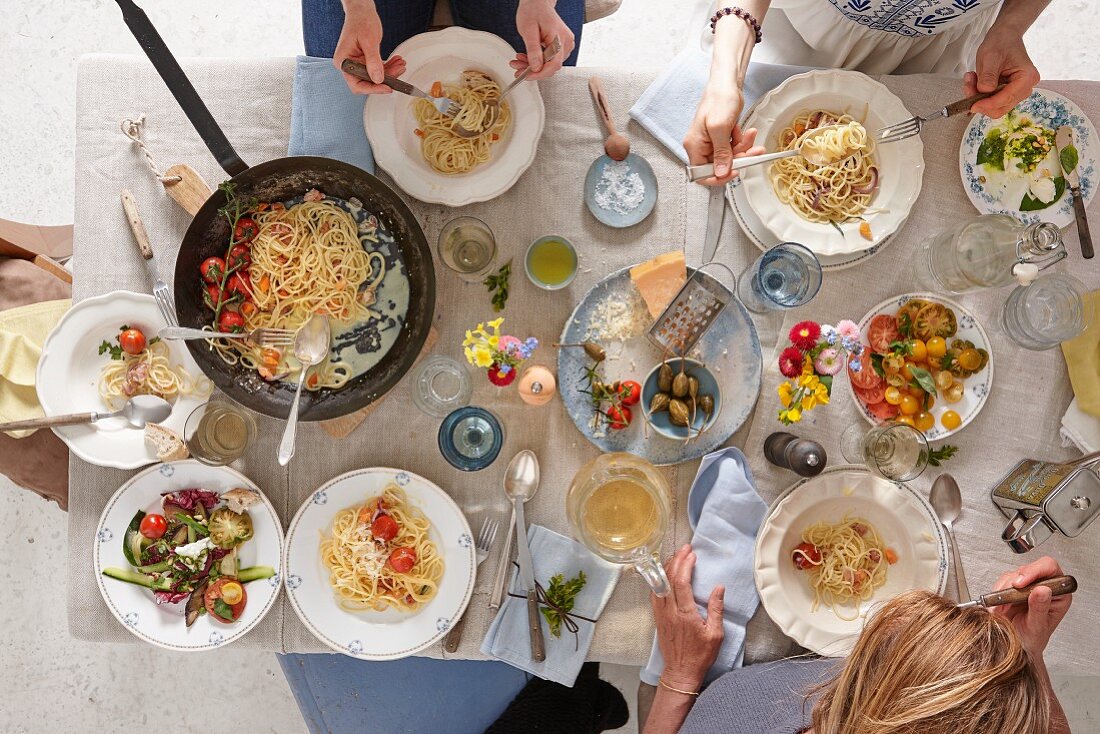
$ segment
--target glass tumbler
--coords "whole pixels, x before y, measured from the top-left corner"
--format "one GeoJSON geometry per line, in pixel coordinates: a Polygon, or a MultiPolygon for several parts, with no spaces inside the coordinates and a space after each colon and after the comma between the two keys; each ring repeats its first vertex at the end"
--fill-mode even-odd
{"type": "Polygon", "coordinates": [[[761,313],[772,310],[788,309],[804,305],[812,300],[820,288],[822,280],[822,269],[819,261],[812,251],[798,243],[781,243],[764,252],[739,278],[737,293],[740,300],[750,311],[761,313]]]}
{"type": "Polygon", "coordinates": [[[1088,320],[1083,299],[1089,288],[1076,278],[1062,273],[1049,273],[1040,276],[1028,286],[1018,286],[1009,295],[1003,307],[1001,317],[1002,327],[1009,337],[1020,346],[1029,350],[1040,351],[1050,349],[1081,334],[1085,330],[1088,320]]]}
{"type": "Polygon", "coordinates": [[[184,431],[184,438],[192,457],[208,465],[220,466],[229,464],[241,457],[255,439],[257,427],[254,419],[250,414],[234,404],[224,400],[214,399],[196,407],[186,419],[184,431]]]}
{"type": "Polygon", "coordinates": [[[928,465],[930,454],[928,442],[922,431],[906,424],[893,424],[864,430],[861,425],[851,425],[841,435],[841,453],[848,462],[867,465],[873,472],[889,480],[903,482],[910,481],[920,476],[928,465]]]}
{"type": "Polygon", "coordinates": [[[469,404],[472,392],[471,380],[466,366],[455,359],[442,355],[434,355],[426,359],[413,370],[411,385],[413,402],[421,411],[432,417],[443,418],[455,410],[469,404]]]}
{"type": "Polygon", "coordinates": [[[497,248],[493,232],[485,222],[474,217],[465,216],[448,221],[441,230],[438,241],[438,252],[443,263],[450,269],[460,275],[463,279],[480,282],[488,273],[495,259],[497,248]]]}

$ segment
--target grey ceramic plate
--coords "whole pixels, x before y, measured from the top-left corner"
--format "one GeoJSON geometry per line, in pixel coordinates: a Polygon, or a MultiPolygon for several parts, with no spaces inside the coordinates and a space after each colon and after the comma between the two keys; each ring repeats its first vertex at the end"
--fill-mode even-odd
{"type": "Polygon", "coordinates": [[[584,187],[585,201],[590,211],[600,222],[612,227],[623,228],[635,225],[647,218],[652,211],[657,199],[657,180],[651,167],[645,159],[631,152],[623,161],[629,165],[630,174],[637,173],[645,187],[644,198],[638,207],[626,213],[622,213],[599,206],[595,198],[597,186],[606,167],[614,162],[608,155],[602,155],[593,162],[587,173],[584,187]]]}
{"type": "MultiPolygon", "coordinates": [[[[734,298],[688,356],[704,362],[712,372],[721,389],[722,409],[714,425],[696,439],[686,443],[661,436],[651,430],[646,433],[645,421],[639,406],[635,406],[633,423],[621,431],[594,430],[591,421],[593,413],[589,395],[580,391],[587,389],[584,372],[588,362],[582,349],[560,349],[558,361],[559,391],[566,409],[579,431],[594,445],[605,452],[626,451],[645,458],[657,465],[672,465],[696,459],[718,448],[749,419],[760,391],[762,367],[760,345],[756,331],[746,309],[734,298]]],[[[602,380],[607,381],[632,379],[640,383],[663,355],[646,339],[644,332],[623,341],[602,340],[590,328],[590,322],[602,304],[613,301],[642,303],[629,276],[629,268],[624,268],[606,277],[590,290],[579,303],[563,329],[560,343],[578,343],[592,338],[606,349],[609,358],[601,365],[602,380]]]]}

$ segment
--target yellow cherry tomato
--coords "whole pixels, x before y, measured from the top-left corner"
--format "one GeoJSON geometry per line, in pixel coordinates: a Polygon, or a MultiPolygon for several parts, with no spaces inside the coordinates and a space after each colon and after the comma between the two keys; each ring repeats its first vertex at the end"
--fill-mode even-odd
{"type": "Polygon", "coordinates": [[[934,377],[935,385],[941,390],[945,390],[949,388],[954,381],[954,377],[951,372],[944,370],[946,371],[939,371],[934,377]]]}
{"type": "Polygon", "coordinates": [[[927,345],[921,339],[910,340],[910,356],[913,361],[918,362],[924,362],[927,358],[928,354],[927,345]]]}
{"type": "Polygon", "coordinates": [[[907,389],[907,393],[912,396],[922,401],[926,394],[922,387],[910,385],[907,389]]]}
{"type": "Polygon", "coordinates": [[[952,410],[948,410],[944,412],[940,418],[941,423],[946,430],[953,430],[957,428],[961,425],[961,418],[958,413],[952,410]]]}
{"type": "Polygon", "coordinates": [[[893,354],[889,354],[884,357],[882,361],[882,366],[884,371],[889,374],[900,373],[904,366],[904,361],[902,357],[893,354]]]}
{"type": "Polygon", "coordinates": [[[929,413],[925,411],[921,411],[914,416],[914,424],[916,428],[922,431],[927,431],[933,428],[935,423],[934,417],[929,413]]]}
{"type": "Polygon", "coordinates": [[[907,381],[911,381],[913,379],[913,375],[910,369],[910,364],[907,360],[903,365],[900,373],[907,381]]]}
{"type": "Polygon", "coordinates": [[[925,399],[925,410],[931,410],[935,404],[936,400],[936,396],[929,394],[925,399]]]}
{"type": "Polygon", "coordinates": [[[915,427],[915,421],[913,416],[907,415],[901,415],[895,418],[895,423],[904,424],[915,427]]]}
{"type": "Polygon", "coordinates": [[[907,385],[907,382],[903,376],[899,373],[887,373],[885,379],[888,385],[899,389],[907,385]]]}
{"type": "Polygon", "coordinates": [[[243,589],[239,583],[233,582],[228,582],[223,585],[221,591],[223,601],[229,605],[239,604],[243,597],[243,589]]]}
{"type": "Polygon", "coordinates": [[[948,388],[944,390],[944,398],[946,402],[953,404],[961,401],[964,395],[965,388],[962,382],[958,381],[954,381],[948,388]]]}
{"type": "Polygon", "coordinates": [[[907,416],[915,415],[920,409],[920,401],[912,395],[907,394],[902,397],[899,406],[901,413],[907,416]]]}
{"type": "Polygon", "coordinates": [[[900,390],[896,387],[891,386],[886,388],[885,393],[885,400],[888,404],[897,405],[901,402],[902,396],[900,390]]]}
{"type": "Polygon", "coordinates": [[[968,371],[975,371],[979,369],[982,361],[981,356],[975,348],[965,348],[959,355],[957,359],[959,366],[968,371]]]}
{"type": "Polygon", "coordinates": [[[947,350],[947,345],[945,339],[937,336],[927,339],[926,346],[927,353],[930,358],[942,358],[947,350]]]}

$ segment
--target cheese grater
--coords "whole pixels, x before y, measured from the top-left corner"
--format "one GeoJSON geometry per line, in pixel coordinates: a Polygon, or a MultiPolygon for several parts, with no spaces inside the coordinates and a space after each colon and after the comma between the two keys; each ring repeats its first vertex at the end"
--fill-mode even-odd
{"type": "Polygon", "coordinates": [[[712,276],[707,275],[702,271],[713,266],[721,267],[729,273],[736,286],[736,274],[722,262],[709,262],[694,270],[676,295],[647,332],[648,339],[664,354],[687,355],[716,320],[718,316],[733,298],[733,290],[728,289],[712,276]]]}

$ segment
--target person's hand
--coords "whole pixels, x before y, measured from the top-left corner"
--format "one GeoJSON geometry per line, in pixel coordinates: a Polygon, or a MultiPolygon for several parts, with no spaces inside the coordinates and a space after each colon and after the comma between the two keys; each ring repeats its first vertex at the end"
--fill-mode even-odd
{"type": "Polygon", "coordinates": [[[754,146],[757,133],[755,127],[741,131],[738,121],[743,105],[742,90],[734,83],[721,81],[709,83],[706,88],[683,144],[692,166],[713,161],[715,169],[714,176],[700,180],[696,183],[711,186],[725,184],[737,175],[733,162],[735,157],[763,154],[764,150],[762,146],[754,146]]]}
{"type": "Polygon", "coordinates": [[[364,64],[372,81],[362,80],[345,72],[342,73],[350,89],[357,94],[392,94],[392,89],[382,83],[384,75],[400,76],[406,70],[406,62],[398,55],[383,63],[380,56],[380,45],[383,31],[381,22],[372,0],[347,0],[344,25],[334,53],[333,63],[339,70],[344,58],[351,58],[364,64]]]}
{"type": "MultiPolygon", "coordinates": [[[[1043,652],[1053,632],[1069,610],[1073,595],[1067,594],[1054,598],[1047,587],[1038,587],[1031,591],[1026,604],[1004,605],[995,607],[992,612],[1009,620],[1016,629],[1026,650],[1036,662],[1041,661],[1043,652]]],[[[1064,575],[1056,559],[1046,556],[1002,575],[994,589],[1022,588],[1043,579],[1064,575]]]]}
{"type": "Polygon", "coordinates": [[[982,92],[992,92],[1002,82],[1005,86],[999,92],[972,105],[971,112],[984,114],[992,118],[1000,118],[1020,102],[1028,97],[1040,79],[1039,73],[1028,54],[1021,35],[1010,31],[999,32],[992,28],[978,48],[976,59],[976,71],[967,72],[964,78],[964,89],[967,96],[982,92]]]}
{"type": "Polygon", "coordinates": [[[723,636],[722,620],[724,587],[717,585],[710,595],[706,618],[700,615],[693,596],[691,581],[696,557],[689,544],[685,545],[664,565],[671,587],[670,593],[664,597],[650,596],[656,623],[658,644],[666,665],[661,676],[668,685],[694,692],[700,688],[707,672],[715,661],[723,636]]]}
{"type": "Polygon", "coordinates": [[[509,63],[517,76],[530,66],[531,72],[526,79],[535,80],[550,77],[562,68],[563,63],[572,53],[575,47],[575,40],[572,32],[555,10],[555,0],[520,0],[516,17],[516,27],[526,47],[526,53],[517,53],[516,58],[509,63]],[[559,38],[562,48],[554,58],[544,63],[543,58],[542,46],[551,44],[555,36],[559,38]]]}

